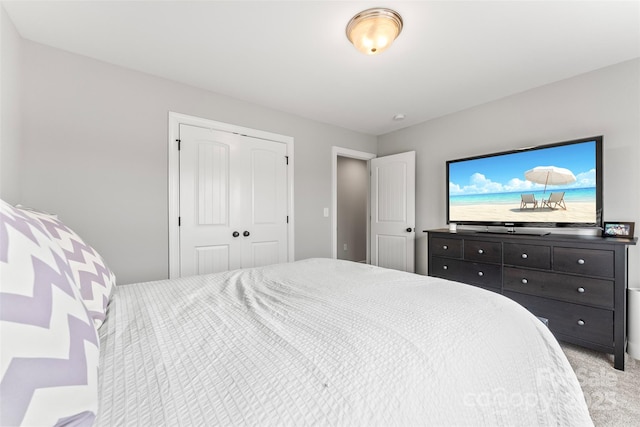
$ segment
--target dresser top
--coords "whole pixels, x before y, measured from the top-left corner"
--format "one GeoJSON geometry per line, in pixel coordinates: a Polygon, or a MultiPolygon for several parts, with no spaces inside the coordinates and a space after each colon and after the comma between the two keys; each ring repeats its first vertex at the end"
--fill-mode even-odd
{"type": "Polygon", "coordinates": [[[540,243],[555,242],[587,243],[617,245],[636,245],[638,238],[620,238],[573,234],[563,234],[559,232],[553,232],[541,235],[534,232],[517,232],[489,231],[469,230],[459,229],[455,232],[451,232],[448,228],[424,230],[424,232],[441,235],[446,235],[453,238],[467,238],[506,241],[521,241],[525,240],[534,241],[540,243]]]}

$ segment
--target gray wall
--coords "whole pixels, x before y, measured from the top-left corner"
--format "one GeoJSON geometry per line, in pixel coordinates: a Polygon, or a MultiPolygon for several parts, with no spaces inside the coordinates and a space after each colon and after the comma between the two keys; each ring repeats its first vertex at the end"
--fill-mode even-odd
{"type": "Polygon", "coordinates": [[[331,147],[336,145],[362,151],[375,151],[376,138],[222,96],[185,85],[111,65],[28,41],[22,39],[20,47],[23,56],[22,141],[22,196],[19,203],[56,213],[103,255],[122,283],[168,278],[167,132],[168,112],[172,111],[294,137],[295,141],[295,258],[331,257],[331,239],[330,218],[323,217],[323,207],[331,207],[331,147]]]}
{"type": "Polygon", "coordinates": [[[20,38],[2,6],[0,4],[0,47],[1,51],[0,90],[0,198],[14,204],[20,201],[22,185],[20,179],[21,147],[21,92],[22,88],[21,69],[21,59],[20,38]]]}
{"type": "MultiPolygon", "coordinates": [[[[123,283],[163,278],[168,276],[167,207],[167,112],[174,111],[295,137],[296,259],[331,255],[330,219],[321,214],[331,203],[331,149],[333,145],[384,155],[411,150],[417,151],[417,272],[426,273],[426,240],[421,230],[445,226],[444,160],[603,133],[605,137],[605,219],[640,222],[639,178],[640,140],[640,59],[599,70],[378,137],[369,136],[345,130],[68,53],[20,39],[4,10],[0,10],[2,67],[1,92],[0,197],[12,203],[21,203],[56,213],[104,255],[123,283]]],[[[640,286],[640,251],[635,246],[631,250],[631,286],[640,286]]]]}
{"type": "Polygon", "coordinates": [[[367,217],[367,206],[369,186],[368,161],[338,156],[337,163],[337,258],[352,261],[366,261],[367,227],[366,221],[367,217]],[[346,243],[348,250],[343,250],[346,243]]]}
{"type": "MultiPolygon", "coordinates": [[[[417,241],[416,254],[417,272],[426,273],[426,234],[421,230],[445,227],[445,160],[493,152],[604,134],[604,220],[615,220],[640,222],[640,58],[545,86],[379,137],[378,155],[382,156],[415,149],[417,156],[416,216],[417,241]]],[[[636,246],[630,249],[630,286],[640,286],[640,252],[636,246]]]]}

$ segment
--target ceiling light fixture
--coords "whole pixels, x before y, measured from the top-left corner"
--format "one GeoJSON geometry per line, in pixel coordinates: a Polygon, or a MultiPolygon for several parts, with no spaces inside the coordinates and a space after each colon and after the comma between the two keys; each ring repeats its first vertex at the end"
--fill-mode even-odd
{"type": "Polygon", "coordinates": [[[396,12],[390,9],[384,8],[371,8],[363,11],[355,15],[349,22],[346,28],[346,35],[350,42],[360,51],[368,55],[373,55],[381,53],[388,48],[401,32],[403,25],[402,17],[396,12]]]}

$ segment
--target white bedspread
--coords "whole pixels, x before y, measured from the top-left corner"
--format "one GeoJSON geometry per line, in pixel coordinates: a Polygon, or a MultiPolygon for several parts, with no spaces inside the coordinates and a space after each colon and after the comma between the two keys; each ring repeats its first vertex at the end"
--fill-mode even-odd
{"type": "Polygon", "coordinates": [[[101,333],[100,408],[97,421],[98,426],[298,425],[493,425],[592,425],[579,384],[557,342],[544,325],[515,302],[494,293],[463,284],[354,263],[324,259],[313,259],[292,263],[211,275],[122,286],[118,287],[101,333]]]}

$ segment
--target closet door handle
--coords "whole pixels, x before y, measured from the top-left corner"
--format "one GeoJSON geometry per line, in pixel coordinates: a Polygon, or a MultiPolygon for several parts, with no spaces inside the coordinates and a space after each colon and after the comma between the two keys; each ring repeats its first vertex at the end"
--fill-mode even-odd
{"type": "Polygon", "coordinates": [[[237,231],[234,231],[232,234],[233,237],[236,238],[241,234],[237,231]]]}
{"type": "Polygon", "coordinates": [[[243,234],[243,236],[247,237],[250,236],[250,232],[248,231],[244,231],[243,234]]]}

